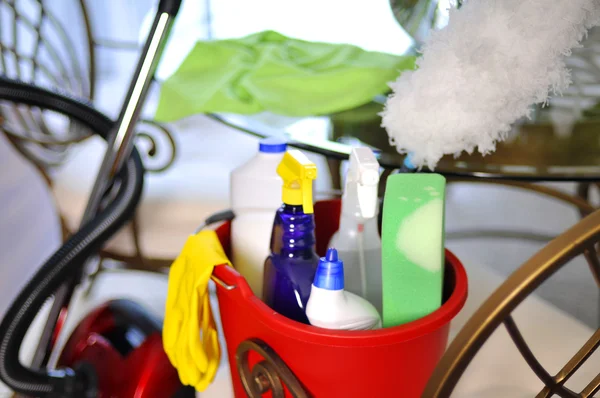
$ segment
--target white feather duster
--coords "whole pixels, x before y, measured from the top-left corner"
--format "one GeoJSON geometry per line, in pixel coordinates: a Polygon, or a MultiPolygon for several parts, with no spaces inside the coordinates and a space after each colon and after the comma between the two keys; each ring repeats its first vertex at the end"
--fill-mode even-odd
{"type": "Polygon", "coordinates": [[[415,71],[405,72],[390,86],[393,90],[382,113],[382,126],[386,128],[392,145],[401,153],[411,153],[413,164],[434,169],[441,157],[446,154],[472,153],[476,147],[483,155],[493,151],[498,140],[503,140],[516,120],[529,115],[532,104],[546,102],[549,94],[558,94],[570,84],[570,74],[565,65],[565,58],[575,46],[579,46],[588,29],[600,23],[600,0],[470,0],[459,9],[451,9],[448,26],[431,34],[424,46],[415,71]]]}

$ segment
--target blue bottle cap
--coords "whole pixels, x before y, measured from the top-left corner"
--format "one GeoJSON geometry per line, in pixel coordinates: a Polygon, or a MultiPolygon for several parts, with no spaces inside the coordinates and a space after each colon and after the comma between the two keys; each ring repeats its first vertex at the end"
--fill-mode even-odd
{"type": "Polygon", "coordinates": [[[343,261],[338,259],[338,252],[334,247],[327,250],[326,256],[321,258],[317,267],[313,283],[316,287],[328,290],[339,290],[344,289],[344,272],[343,261]]]}
{"type": "Polygon", "coordinates": [[[263,153],[282,153],[286,151],[287,145],[286,141],[280,138],[274,137],[271,137],[260,140],[259,145],[259,151],[263,153]]]}
{"type": "Polygon", "coordinates": [[[405,158],[403,164],[404,166],[410,170],[412,170],[416,169],[416,167],[413,162],[413,160],[412,162],[413,156],[410,152],[405,158]]]}

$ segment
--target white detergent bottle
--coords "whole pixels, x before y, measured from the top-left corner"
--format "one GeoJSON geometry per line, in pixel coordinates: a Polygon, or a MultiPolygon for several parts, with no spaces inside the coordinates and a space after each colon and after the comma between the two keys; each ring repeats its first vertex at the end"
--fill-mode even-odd
{"type": "Polygon", "coordinates": [[[342,201],[342,208],[339,228],[330,241],[329,247],[335,247],[338,251],[345,264],[345,289],[366,299],[381,313],[382,309],[382,301],[381,240],[378,230],[377,214],[378,210],[378,187],[380,175],[380,167],[372,150],[366,146],[352,149],[342,201]]]}
{"type": "Polygon", "coordinates": [[[277,138],[268,138],[260,141],[259,146],[259,152],[250,160],[236,169],[231,173],[230,186],[230,201],[235,217],[231,224],[232,262],[235,267],[246,279],[255,295],[262,298],[263,271],[265,260],[269,255],[271,232],[276,211],[281,205],[281,188],[283,181],[277,173],[277,168],[282,159],[287,148],[286,142],[277,138]]]}
{"type": "Polygon", "coordinates": [[[338,253],[334,247],[327,250],[326,256],[320,259],[315,275],[306,309],[306,314],[311,325],[323,328],[343,330],[371,330],[381,328],[381,319],[380,315],[373,305],[363,298],[344,290],[344,264],[338,257],[338,253]]]}

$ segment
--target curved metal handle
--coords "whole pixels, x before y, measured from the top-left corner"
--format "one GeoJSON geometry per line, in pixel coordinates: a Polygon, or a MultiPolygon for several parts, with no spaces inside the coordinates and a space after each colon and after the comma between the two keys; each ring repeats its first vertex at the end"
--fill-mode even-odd
{"type": "Polygon", "coordinates": [[[230,285],[225,282],[213,274],[212,276],[211,274],[211,279],[216,283],[228,291],[235,289],[237,287],[234,285],[230,285]]]}
{"type": "Polygon", "coordinates": [[[270,346],[260,339],[249,339],[240,343],[236,351],[236,362],[239,375],[247,395],[251,398],[259,398],[270,390],[273,398],[283,398],[285,394],[284,385],[286,386],[294,398],[308,398],[309,395],[293,373],[284,362],[270,346]],[[254,351],[264,358],[251,369],[249,365],[249,355],[251,351],[254,351]]]}

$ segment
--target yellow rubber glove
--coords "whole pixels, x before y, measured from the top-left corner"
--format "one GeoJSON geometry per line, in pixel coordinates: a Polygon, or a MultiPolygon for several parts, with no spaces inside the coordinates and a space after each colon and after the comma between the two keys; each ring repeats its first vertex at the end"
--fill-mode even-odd
{"type": "Polygon", "coordinates": [[[177,370],[182,384],[194,386],[198,391],[204,391],[213,380],[219,365],[221,353],[216,326],[210,304],[208,285],[214,266],[224,264],[231,265],[214,231],[206,230],[188,238],[182,251],[170,268],[163,332],[163,340],[164,348],[170,361],[177,370]]]}

